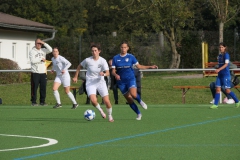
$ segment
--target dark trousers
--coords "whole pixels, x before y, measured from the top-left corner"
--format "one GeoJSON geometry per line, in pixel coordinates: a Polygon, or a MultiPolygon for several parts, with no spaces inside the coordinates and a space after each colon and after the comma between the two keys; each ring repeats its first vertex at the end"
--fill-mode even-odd
{"type": "Polygon", "coordinates": [[[47,75],[44,73],[41,74],[37,73],[31,73],[31,99],[32,103],[36,103],[37,97],[37,92],[39,84],[40,86],[40,103],[44,103],[45,101],[46,95],[47,79],[47,75]]]}
{"type": "Polygon", "coordinates": [[[113,91],[114,98],[115,102],[118,101],[118,89],[117,84],[114,84],[112,89],[113,91]]]}
{"type": "Polygon", "coordinates": [[[136,77],[137,91],[138,95],[141,97],[141,71],[140,73],[139,69],[134,69],[135,79],[136,77]]]}

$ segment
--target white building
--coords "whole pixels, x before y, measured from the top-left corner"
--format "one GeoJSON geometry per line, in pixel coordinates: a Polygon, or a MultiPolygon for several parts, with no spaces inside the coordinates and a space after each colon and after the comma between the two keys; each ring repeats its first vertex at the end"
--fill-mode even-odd
{"type": "Polygon", "coordinates": [[[36,22],[10,15],[0,12],[0,58],[4,58],[12,60],[18,63],[19,67],[22,69],[30,69],[29,52],[35,45],[35,39],[37,38],[37,34],[40,33],[52,33],[52,37],[49,38],[42,41],[46,41],[54,39],[54,38],[56,31],[53,26],[51,26],[36,22]]]}

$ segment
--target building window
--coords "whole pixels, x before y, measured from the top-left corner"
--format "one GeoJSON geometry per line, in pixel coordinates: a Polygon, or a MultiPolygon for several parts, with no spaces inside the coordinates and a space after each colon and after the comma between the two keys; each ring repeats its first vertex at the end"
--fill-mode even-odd
{"type": "Polygon", "coordinates": [[[28,44],[27,42],[26,49],[26,58],[29,59],[30,46],[29,42],[28,44]]]}
{"type": "Polygon", "coordinates": [[[12,46],[12,57],[14,60],[16,53],[16,43],[13,43],[12,46]]]}

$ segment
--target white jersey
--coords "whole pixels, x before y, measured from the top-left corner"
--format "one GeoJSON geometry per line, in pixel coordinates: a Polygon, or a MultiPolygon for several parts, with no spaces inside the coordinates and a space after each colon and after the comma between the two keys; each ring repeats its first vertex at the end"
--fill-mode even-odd
{"type": "Polygon", "coordinates": [[[105,83],[104,76],[101,76],[100,73],[101,72],[108,70],[109,70],[108,64],[107,63],[105,59],[101,57],[100,56],[98,60],[94,60],[92,56],[88,58],[87,58],[80,63],[80,64],[84,69],[85,67],[87,71],[86,76],[86,85],[90,83],[96,83],[100,81],[104,81],[105,83]]]}
{"type": "Polygon", "coordinates": [[[44,43],[44,46],[47,48],[36,49],[36,47],[33,47],[29,54],[29,56],[31,64],[31,72],[34,73],[46,73],[46,69],[45,62],[42,62],[43,57],[44,58],[46,59],[46,54],[51,53],[52,51],[52,47],[50,46],[46,43],[44,43]]]}
{"type": "Polygon", "coordinates": [[[66,75],[69,74],[68,69],[71,65],[71,64],[67,59],[62,56],[58,55],[58,57],[56,58],[52,57],[51,61],[52,59],[53,68],[52,68],[55,72],[56,70],[56,75],[58,75],[58,76],[62,75],[62,71],[64,70],[66,75]]]}

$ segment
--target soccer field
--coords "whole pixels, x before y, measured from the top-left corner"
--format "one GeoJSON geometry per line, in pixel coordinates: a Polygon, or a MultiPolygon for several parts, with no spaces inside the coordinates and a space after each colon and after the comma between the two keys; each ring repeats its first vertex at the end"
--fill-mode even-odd
{"type": "Polygon", "coordinates": [[[13,159],[17,160],[24,159],[64,160],[69,159],[74,160],[85,159],[92,160],[105,159],[110,160],[114,159],[125,160],[153,159],[168,160],[239,160],[240,158],[240,108],[234,108],[234,105],[219,105],[219,109],[214,110],[208,109],[209,105],[185,104],[167,104],[163,105],[149,105],[147,111],[140,108],[143,116],[141,121],[137,121],[135,114],[128,105],[113,105],[113,115],[115,120],[112,124],[106,119],[102,119],[99,113],[96,109],[89,105],[80,105],[76,110],[72,110],[70,105],[57,109],[53,109],[52,106],[38,107],[11,105],[13,106],[3,105],[0,106],[0,139],[1,143],[0,148],[0,159],[3,160],[13,159]],[[83,119],[83,114],[86,109],[93,109],[96,113],[96,119],[92,121],[87,121],[83,119]]]}

